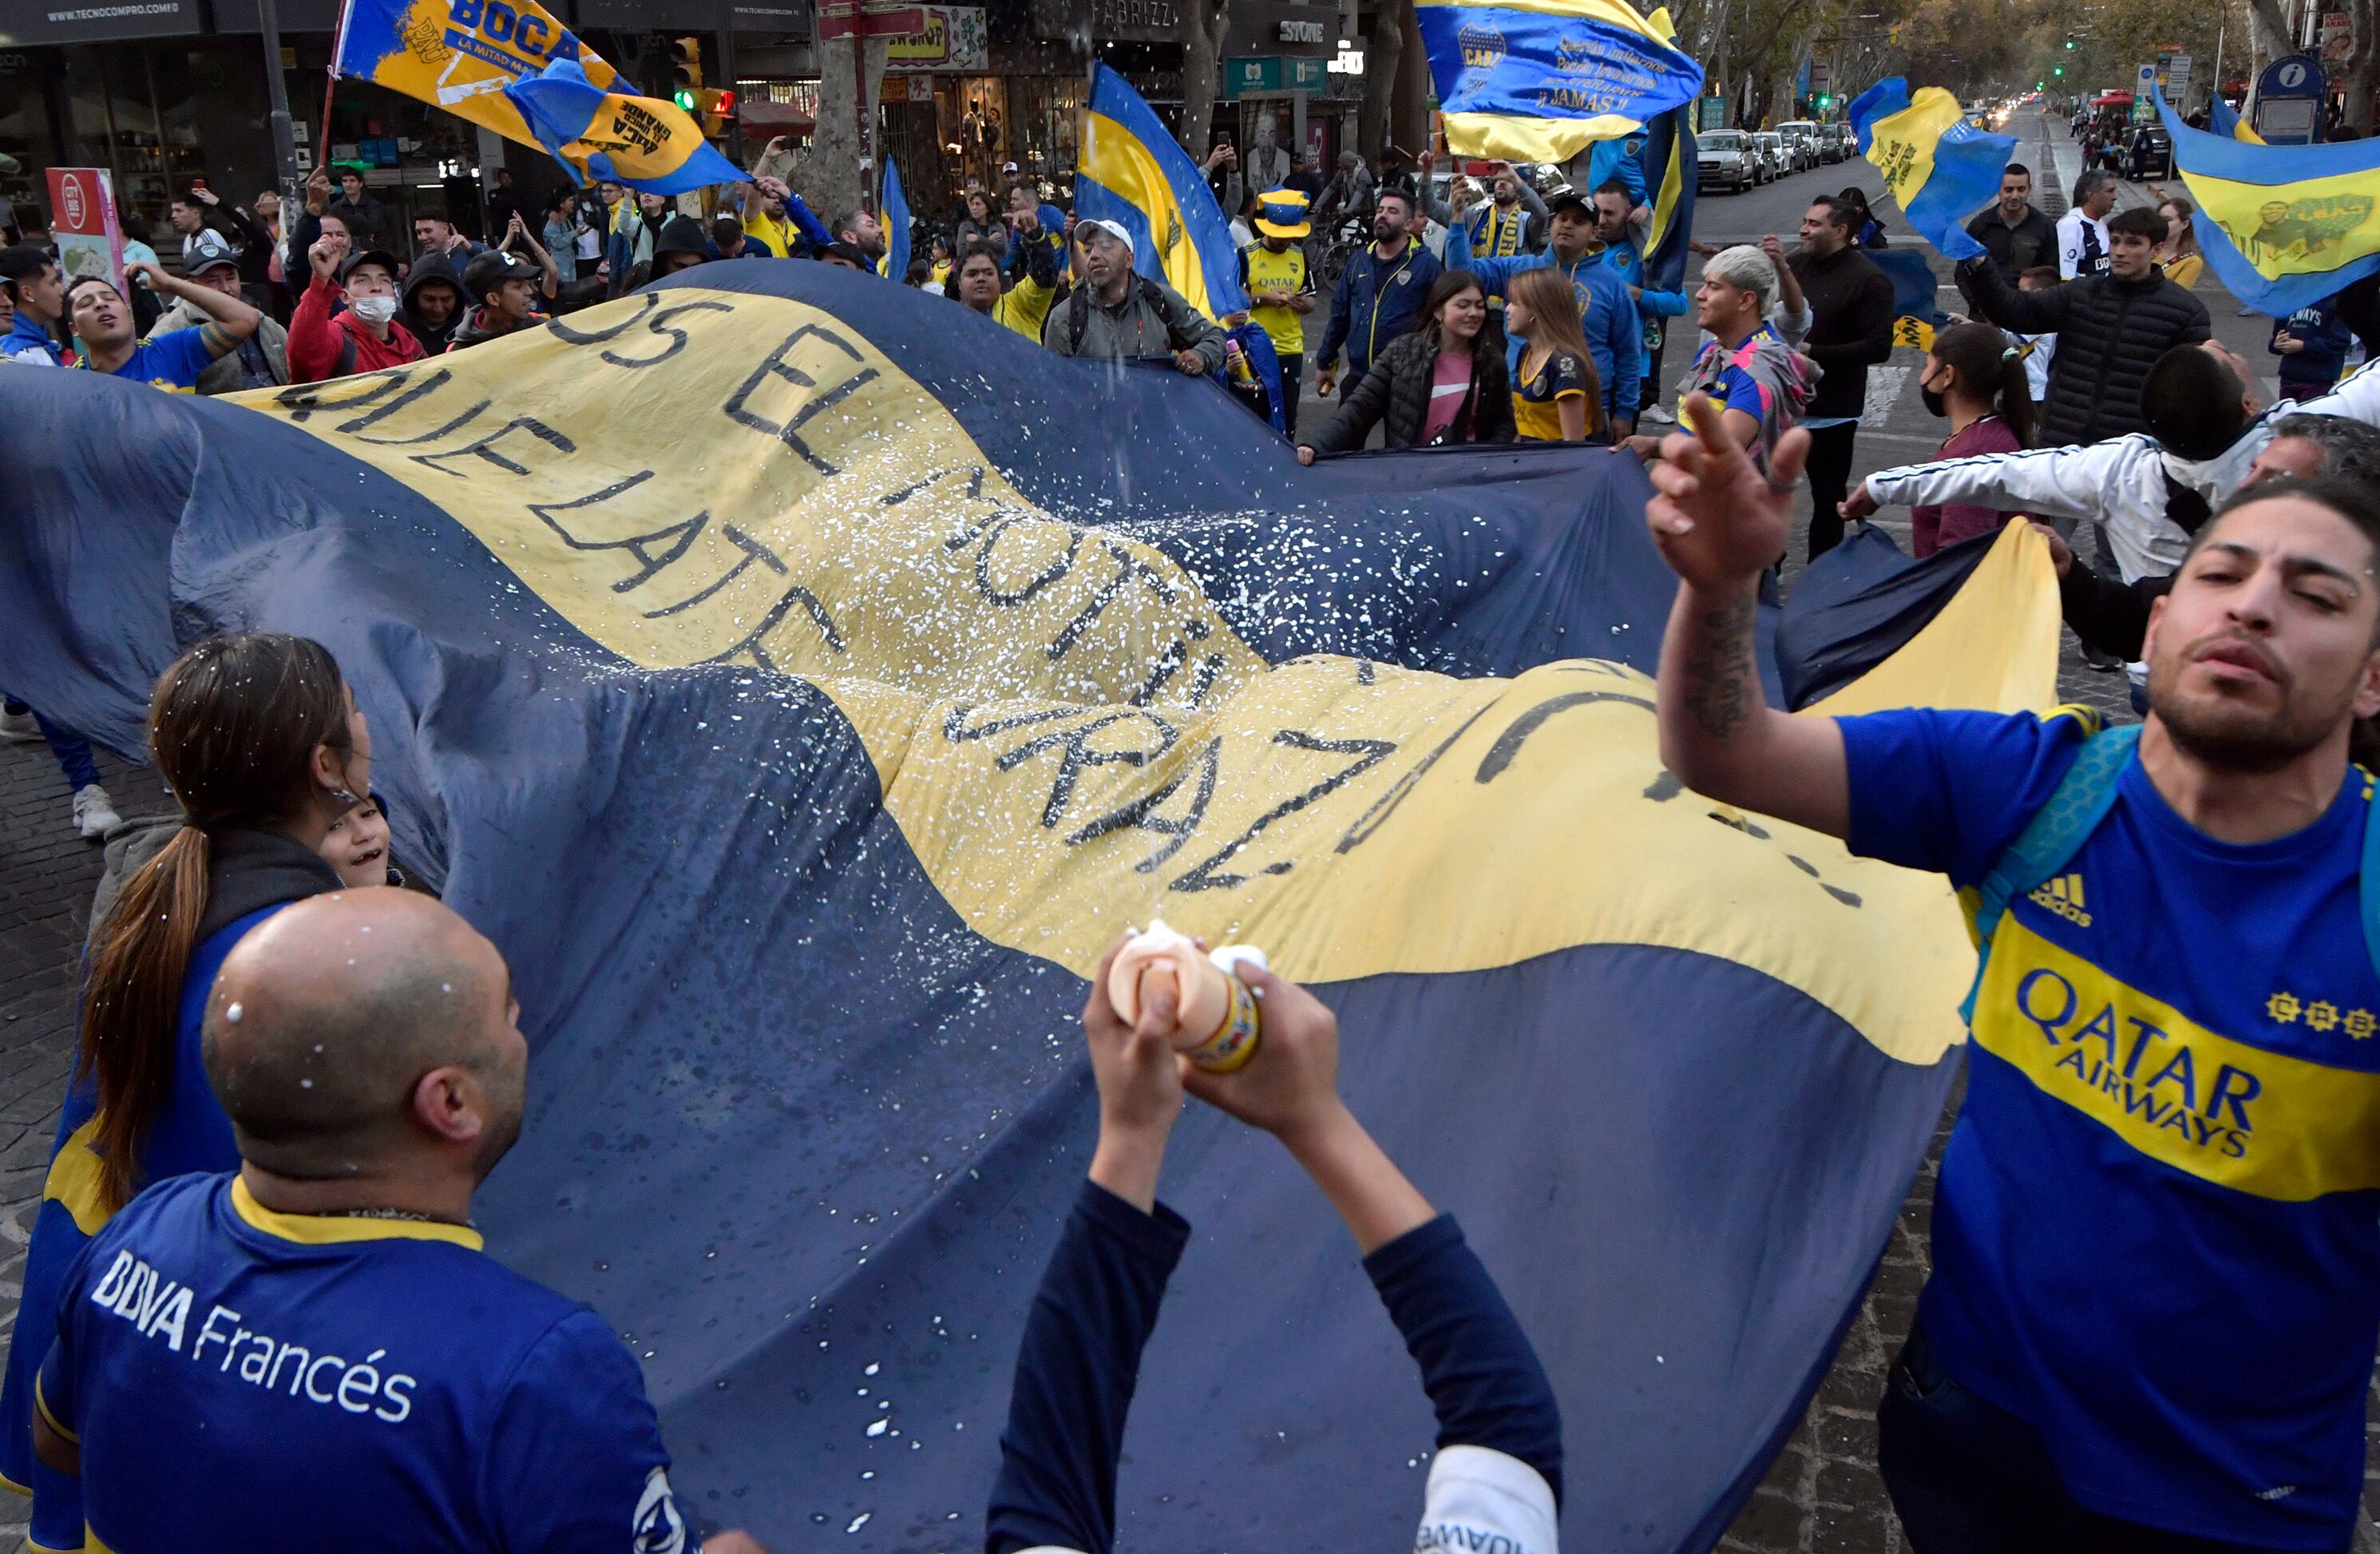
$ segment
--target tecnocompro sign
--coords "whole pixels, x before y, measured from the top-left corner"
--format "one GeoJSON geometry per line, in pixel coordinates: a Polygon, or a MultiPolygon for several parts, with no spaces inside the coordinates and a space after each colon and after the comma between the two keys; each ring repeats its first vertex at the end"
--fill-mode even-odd
{"type": "Polygon", "coordinates": [[[103,3],[76,4],[67,0],[0,0],[0,46],[53,45],[113,40],[194,34],[201,31],[200,0],[107,0],[103,3]]]}

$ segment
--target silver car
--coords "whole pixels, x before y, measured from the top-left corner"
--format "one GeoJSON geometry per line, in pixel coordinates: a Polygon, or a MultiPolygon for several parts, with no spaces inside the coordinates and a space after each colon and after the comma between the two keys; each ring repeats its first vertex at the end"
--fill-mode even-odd
{"type": "Polygon", "coordinates": [[[1722,187],[1730,192],[1740,192],[1765,181],[1763,165],[1747,135],[1737,130],[1714,130],[1700,134],[1696,139],[1698,188],[1722,187]]]}
{"type": "Polygon", "coordinates": [[[1820,165],[1823,160],[1818,141],[1818,126],[1813,121],[1801,120],[1780,123],[1777,132],[1781,136],[1790,153],[1794,171],[1807,171],[1820,165]]]}
{"type": "Polygon", "coordinates": [[[1791,154],[1781,135],[1775,131],[1761,131],[1752,137],[1755,152],[1765,164],[1767,181],[1775,181],[1797,170],[1791,162],[1791,154]]]}

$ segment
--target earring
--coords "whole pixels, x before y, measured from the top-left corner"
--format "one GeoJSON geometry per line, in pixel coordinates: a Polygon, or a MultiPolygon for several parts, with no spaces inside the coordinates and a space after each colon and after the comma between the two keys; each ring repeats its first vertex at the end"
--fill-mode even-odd
{"type": "Polygon", "coordinates": [[[361,801],[351,792],[343,786],[334,792],[333,796],[346,807],[351,807],[361,801]]]}

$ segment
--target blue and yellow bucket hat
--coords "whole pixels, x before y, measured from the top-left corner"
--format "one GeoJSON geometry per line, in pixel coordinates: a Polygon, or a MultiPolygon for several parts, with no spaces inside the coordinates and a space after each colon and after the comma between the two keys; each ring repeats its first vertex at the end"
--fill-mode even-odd
{"type": "Polygon", "coordinates": [[[1308,214],[1309,197],[1301,191],[1283,188],[1260,194],[1256,226],[1261,234],[1284,239],[1293,239],[1306,237],[1311,229],[1308,214]]]}

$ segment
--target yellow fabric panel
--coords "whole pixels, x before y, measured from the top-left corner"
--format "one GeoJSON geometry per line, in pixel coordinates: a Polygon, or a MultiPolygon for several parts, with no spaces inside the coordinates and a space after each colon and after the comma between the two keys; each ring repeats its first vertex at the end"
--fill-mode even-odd
{"type": "Polygon", "coordinates": [[[597,154],[607,156],[617,177],[631,182],[660,179],[675,173],[706,144],[699,125],[674,102],[607,92],[581,135],[559,147],[559,156],[583,172],[589,159],[597,154]]]}
{"type": "Polygon", "coordinates": [[[2055,569],[2046,540],[2026,523],[2010,523],[1950,602],[1901,650],[1858,680],[1807,708],[1803,716],[1844,716],[1903,707],[1930,707],[2048,712],[2056,706],[2055,661],[2060,617],[2055,569]]]}
{"type": "Polygon", "coordinates": [[[1937,146],[1944,133],[1964,117],[1959,101],[1942,87],[1923,87],[1912,95],[1911,107],[1874,122],[1866,158],[1884,174],[1891,195],[1904,206],[1923,189],[1933,170],[1937,146]]]}
{"type": "MultiPolygon", "coordinates": [[[[1616,114],[1576,119],[1548,118],[1503,114],[1451,112],[1440,115],[1441,126],[1452,154],[1517,162],[1568,162],[1593,142],[1633,134],[1644,128],[1642,121],[1616,114]]],[[[1530,5],[1526,9],[1550,9],[1554,7],[1530,5]]]]}
{"type": "MultiPolygon", "coordinates": [[[[2011,914],[2000,921],[1974,1010],[1974,1040],[2026,1074],[2039,1089],[2109,1128],[2132,1147],[2180,1172],[2242,1192],[2280,1201],[2309,1201],[2331,1193],[2380,1189],[2380,1074],[2335,1067],[2263,1049],[2213,1031],[2038,935],[2011,914]]],[[[2084,909],[2070,889],[2063,898],[2077,911],[2084,909]]]]}
{"type": "Polygon", "coordinates": [[[2380,249],[2380,180],[2368,171],[2276,185],[2240,183],[2183,170],[2183,181],[2207,218],[2223,230],[2237,250],[2267,278],[2332,272],[2380,249]]]}
{"type": "Polygon", "coordinates": [[[59,1202],[69,1213],[82,1236],[94,1236],[113,1215],[104,1206],[102,1189],[102,1161],[92,1147],[100,1122],[96,1116],[70,1135],[52,1160],[44,1180],[43,1198],[59,1202]]]}
{"type": "MultiPolygon", "coordinates": [[[[382,57],[369,80],[437,107],[533,149],[540,144],[502,89],[520,78],[466,49],[455,49],[445,41],[450,29],[470,32],[479,45],[508,56],[540,56],[569,30],[534,0],[509,0],[512,16],[503,21],[504,36],[492,38],[487,30],[493,19],[480,6],[476,25],[458,24],[449,0],[414,0],[397,31],[405,46],[382,57]]],[[[614,67],[597,55],[582,52],[578,61],[594,85],[607,88],[617,79],[614,67]]]]}
{"type": "MultiPolygon", "coordinates": [[[[374,465],[445,508],[564,618],[634,664],[662,672],[722,658],[808,678],[845,713],[866,745],[891,814],[934,885],[978,933],[1087,975],[1122,926],[1158,915],[1209,940],[1262,942],[1284,974],[1307,979],[1495,967],[1582,943],[1663,944],[1732,959],[1805,989],[1893,1057],[1931,1062],[1964,1036],[1955,1012],[1973,971],[1958,911],[1939,880],[1852,856],[1834,840],[1732,812],[1682,792],[1658,761],[1649,680],[1592,660],[1543,666],[1512,679],[1457,679],[1320,655],[1269,668],[1238,639],[1184,571],[1157,549],[1039,511],[990,466],[955,419],[852,323],[801,302],[695,288],[623,299],[453,358],[303,390],[238,396],[374,465]],[[624,429],[666,423],[674,433],[665,455],[624,429]]],[[[2056,594],[2044,554],[2018,534],[1984,563],[1945,620],[1876,673],[1881,686],[1931,686],[1944,705],[2046,706],[2054,674],[2056,594]]]]}

